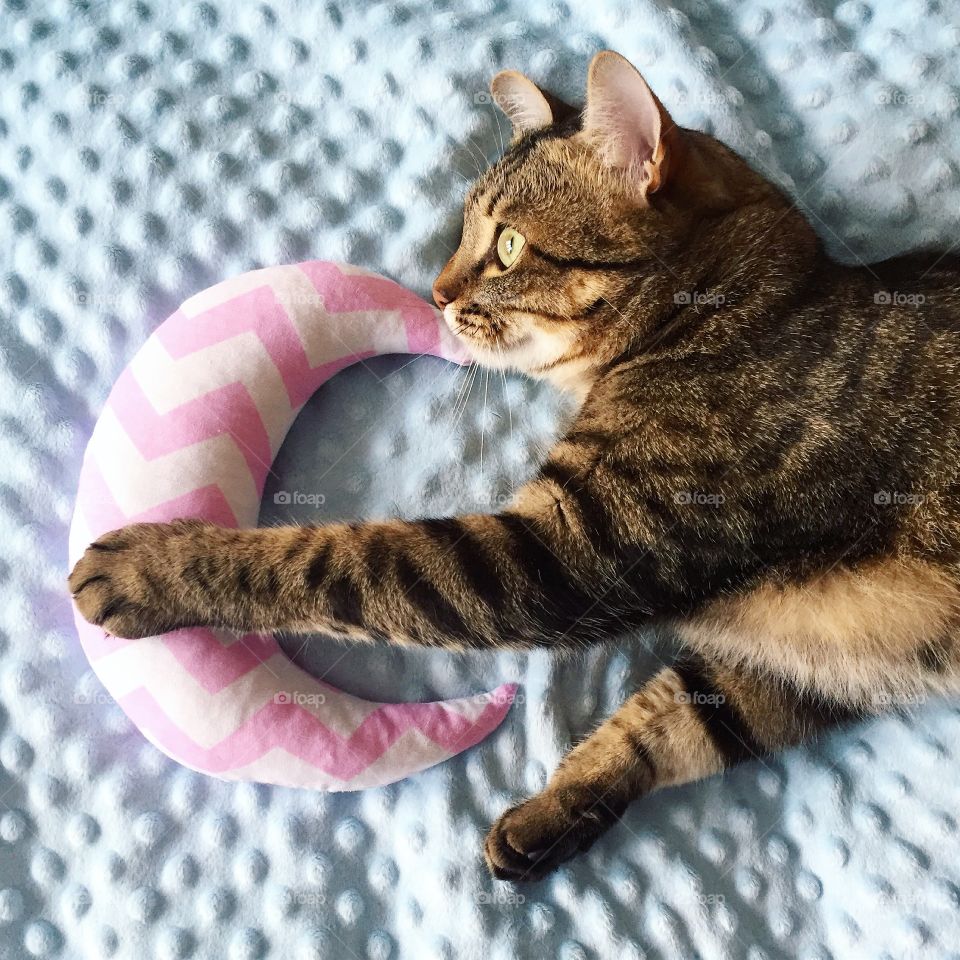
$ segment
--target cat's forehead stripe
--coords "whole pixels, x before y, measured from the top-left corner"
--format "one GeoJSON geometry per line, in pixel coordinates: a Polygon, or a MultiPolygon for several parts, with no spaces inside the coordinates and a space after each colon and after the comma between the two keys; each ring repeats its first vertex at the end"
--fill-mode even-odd
{"type": "Polygon", "coordinates": [[[528,134],[505,154],[495,165],[490,172],[491,177],[496,177],[498,182],[488,200],[485,213],[489,217],[493,217],[497,205],[509,186],[510,178],[528,161],[541,143],[562,138],[551,127],[528,134]]]}

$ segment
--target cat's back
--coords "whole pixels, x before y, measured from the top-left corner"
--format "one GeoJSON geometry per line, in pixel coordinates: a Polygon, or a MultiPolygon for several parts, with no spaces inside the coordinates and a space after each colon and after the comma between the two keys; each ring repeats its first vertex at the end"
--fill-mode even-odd
{"type": "Polygon", "coordinates": [[[930,252],[907,255],[867,265],[852,267],[829,263],[820,272],[810,294],[808,306],[812,314],[825,310],[835,312],[844,331],[849,335],[858,330],[893,335],[891,345],[912,341],[925,344],[931,337],[943,337],[945,345],[955,341],[960,334],[960,257],[947,253],[930,252]]]}
{"type": "Polygon", "coordinates": [[[762,289],[745,303],[730,295],[715,310],[692,308],[686,330],[656,356],[639,354],[613,372],[595,392],[596,405],[617,405],[626,416],[656,429],[670,413],[705,423],[735,422],[744,436],[774,428],[789,419],[824,421],[851,431],[850,437],[865,432],[876,436],[896,426],[896,418],[881,417],[881,411],[899,408],[908,431],[923,417],[948,418],[954,408],[960,421],[960,257],[935,253],[906,256],[862,267],[849,267],[824,259],[820,268],[789,291],[765,296],[762,289]]]}
{"type": "Polygon", "coordinates": [[[788,296],[741,308],[737,304],[691,319],[691,335],[657,357],[637,356],[601,383],[586,405],[583,429],[614,425],[616,457],[658,478],[691,472],[691,464],[711,464],[701,483],[723,483],[732,497],[735,487],[791,490],[790,501],[830,515],[851,511],[850,504],[867,503],[864,513],[874,512],[874,497],[889,491],[925,494],[925,508],[912,510],[915,521],[939,528],[960,519],[960,508],[952,506],[954,492],[960,492],[960,258],[931,254],[905,257],[855,269],[824,260],[823,269],[788,296]]]}
{"type": "Polygon", "coordinates": [[[760,426],[796,419],[799,423],[833,425],[835,435],[867,446],[900,445],[934,452],[938,440],[945,445],[960,441],[960,258],[939,252],[906,256],[855,268],[827,261],[788,297],[772,300],[753,312],[735,310],[725,321],[731,328],[714,351],[706,343],[702,355],[692,352],[675,374],[677,382],[710,383],[714,410],[722,411],[721,397],[736,411],[738,395],[753,408],[760,426]]]}
{"type": "Polygon", "coordinates": [[[916,447],[935,454],[939,443],[952,448],[960,431],[960,258],[939,252],[909,255],[855,268],[829,264],[809,298],[786,323],[787,355],[802,348],[804,337],[811,333],[818,348],[813,364],[812,390],[805,391],[807,404],[819,406],[818,389],[839,384],[832,415],[856,436],[873,437],[875,443],[894,437],[906,448],[916,447]]]}

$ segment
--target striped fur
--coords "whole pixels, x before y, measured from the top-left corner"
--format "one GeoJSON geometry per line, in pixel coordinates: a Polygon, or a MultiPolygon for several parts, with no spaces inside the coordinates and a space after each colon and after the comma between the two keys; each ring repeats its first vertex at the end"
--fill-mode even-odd
{"type": "Polygon", "coordinates": [[[569,754],[542,793],[505,813],[487,837],[486,860],[499,878],[536,878],[593,842],[637,796],[712,773],[804,739],[832,724],[957,688],[960,670],[956,633],[960,564],[960,262],[949,256],[910,257],[858,269],[829,262],[808,223],[789,200],[716,140],[674,127],[654,97],[644,108],[659,137],[651,159],[617,168],[589,125],[591,100],[622,66],[601,53],[591,69],[586,124],[517,74],[508,81],[516,136],[507,154],[480,179],[466,200],[463,241],[434,288],[448,322],[481,361],[552,379],[580,398],[579,413],[535,477],[496,515],[237,531],[191,521],[123,528],[94,543],[72,572],[69,585],[84,616],[120,636],[144,636],[195,623],[248,630],[330,631],[353,638],[448,648],[581,648],[626,630],[657,623],[674,626],[688,653],[653,679],[569,754]],[[492,249],[504,224],[521,231],[527,243],[513,268],[499,268],[492,249]]]}

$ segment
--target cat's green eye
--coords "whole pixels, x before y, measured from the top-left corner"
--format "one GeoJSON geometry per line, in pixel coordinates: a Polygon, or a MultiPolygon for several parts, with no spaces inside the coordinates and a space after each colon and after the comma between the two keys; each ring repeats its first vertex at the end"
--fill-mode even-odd
{"type": "Polygon", "coordinates": [[[525,238],[513,228],[506,227],[500,232],[497,242],[497,250],[498,256],[504,268],[510,267],[518,258],[525,242],[525,238]]]}

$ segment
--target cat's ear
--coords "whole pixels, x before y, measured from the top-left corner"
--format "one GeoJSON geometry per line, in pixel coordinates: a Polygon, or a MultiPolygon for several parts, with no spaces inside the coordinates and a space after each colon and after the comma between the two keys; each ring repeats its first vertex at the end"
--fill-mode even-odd
{"type": "Polygon", "coordinates": [[[495,75],[490,84],[490,90],[494,101],[511,122],[514,139],[524,134],[559,122],[576,113],[576,109],[543,90],[523,74],[513,70],[504,70],[495,75]]]}
{"type": "Polygon", "coordinates": [[[584,115],[582,136],[594,144],[607,164],[625,171],[644,196],[662,187],[666,181],[672,153],[677,149],[680,134],[666,110],[633,65],[619,54],[612,51],[603,51],[594,56],[589,67],[587,97],[584,115]]]}

